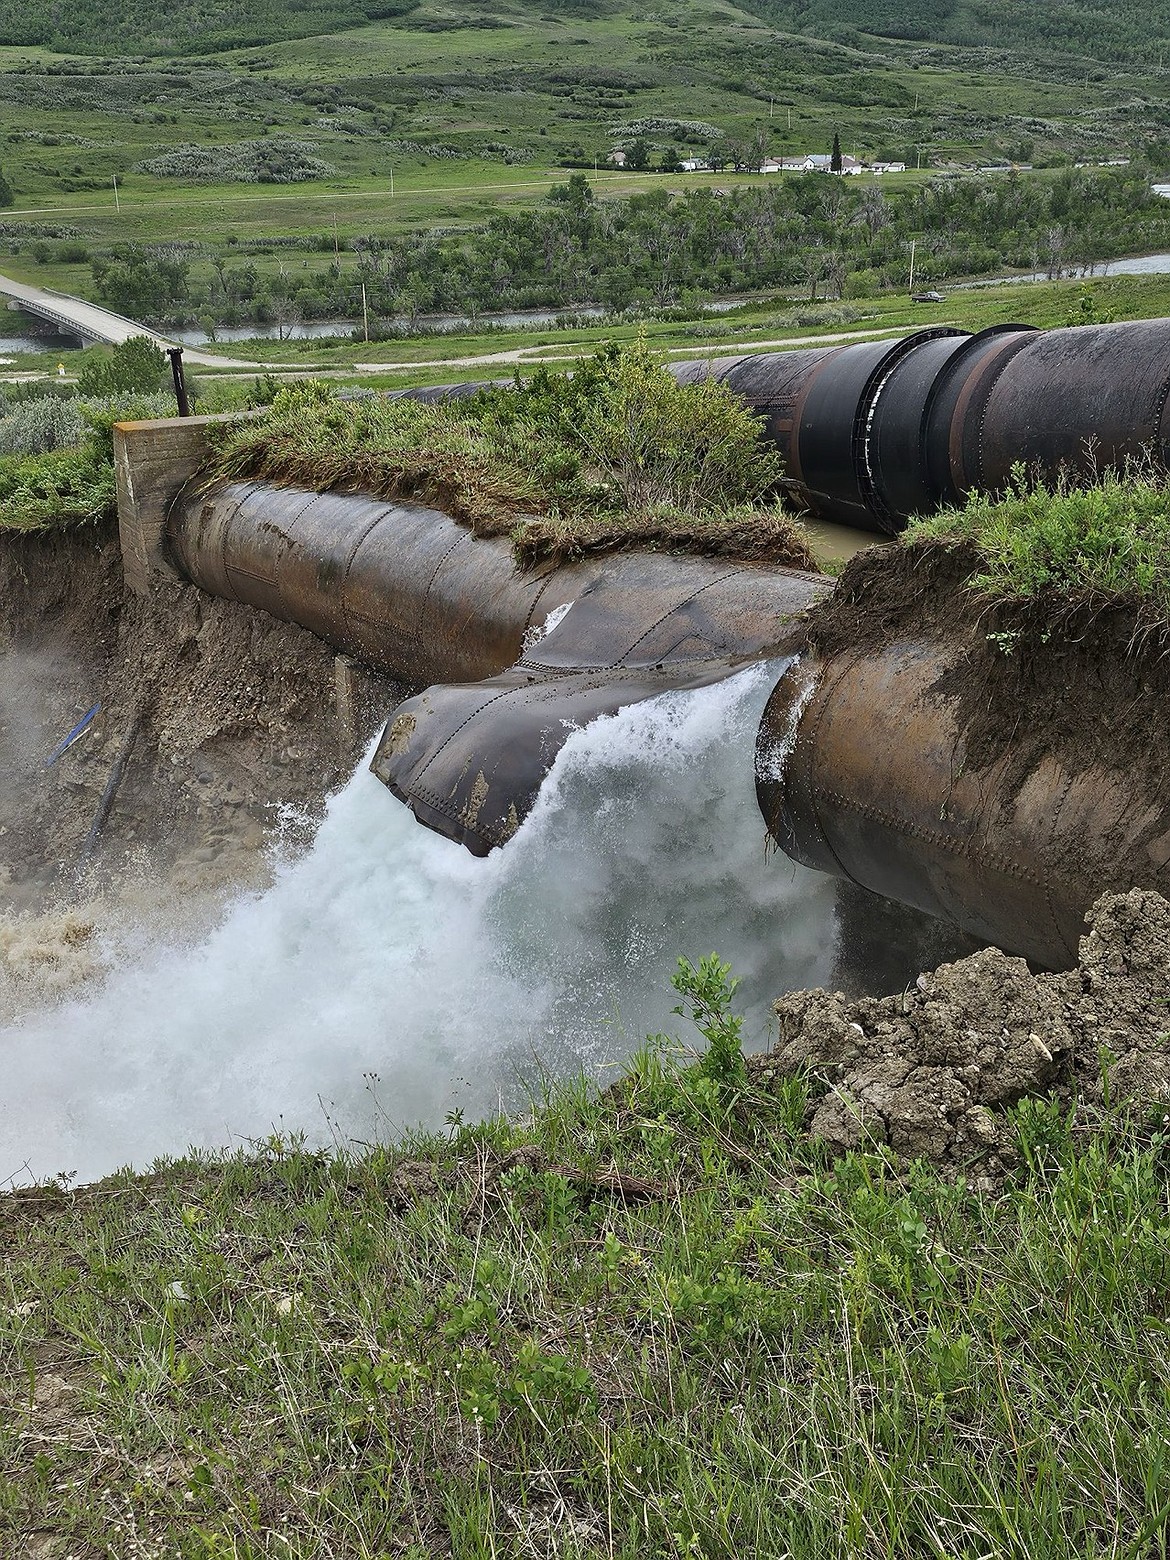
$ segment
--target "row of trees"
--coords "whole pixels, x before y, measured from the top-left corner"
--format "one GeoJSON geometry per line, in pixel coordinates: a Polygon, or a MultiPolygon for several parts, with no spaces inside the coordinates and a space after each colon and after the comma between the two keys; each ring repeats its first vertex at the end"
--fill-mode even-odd
{"type": "Polygon", "coordinates": [[[264,277],[250,261],[233,265],[223,254],[213,258],[213,280],[196,287],[185,255],[124,246],[91,262],[99,296],[119,312],[147,320],[206,318],[226,324],[244,320],[353,317],[362,286],[373,319],[449,311],[476,315],[487,310],[598,304],[614,310],[696,302],[706,297],[771,288],[863,295],[906,284],[910,239],[916,239],[917,275],[922,282],[1023,267],[1054,274],[1126,254],[1170,246],[1170,203],[1152,194],[1146,170],[1066,171],[1049,182],[1010,175],[979,180],[936,180],[895,190],[821,175],[785,176],[747,188],[672,195],[666,188],[620,200],[598,201],[585,175],[574,174],[534,209],[499,214],[481,228],[461,232],[366,236],[338,255],[323,273],[289,268],[264,277]]]}

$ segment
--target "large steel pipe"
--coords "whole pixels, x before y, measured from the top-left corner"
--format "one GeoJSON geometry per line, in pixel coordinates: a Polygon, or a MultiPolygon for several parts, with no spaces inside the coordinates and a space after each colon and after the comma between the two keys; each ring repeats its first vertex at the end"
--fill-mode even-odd
{"type": "Polygon", "coordinates": [[[1072,767],[1049,751],[1021,765],[1021,734],[1006,738],[998,754],[972,764],[964,738],[957,695],[947,692],[947,674],[963,656],[962,645],[903,634],[875,651],[807,655],[777,684],[761,721],[757,751],[757,794],[770,834],[789,857],[930,913],[1050,969],[1074,964],[1085,912],[1101,892],[1141,886],[1170,892],[1170,793],[1110,764],[1106,743],[1097,762],[1072,767]]]}
{"type": "Polygon", "coordinates": [[[484,681],[433,688],[399,707],[374,756],[372,769],[428,825],[482,855],[507,841],[533,806],[540,785],[570,733],[599,716],[672,689],[693,688],[722,679],[749,660],[796,654],[804,644],[803,612],[832,587],[826,578],[800,571],[695,558],[628,554],[609,559],[609,570],[586,587],[569,610],[510,669],[484,681]]]}
{"type": "Polygon", "coordinates": [[[748,660],[797,652],[803,643],[801,615],[832,586],[826,577],[794,569],[637,552],[521,574],[506,541],[480,540],[440,511],[349,494],[324,494],[260,484],[236,484],[180,495],[169,516],[169,540],[175,560],[188,578],[212,593],[261,608],[412,684],[438,684],[398,708],[376,751],[372,769],[425,823],[481,854],[506,841],[529,811],[543,779],[570,732],[591,719],[666,690],[717,681],[748,660]]]}
{"type": "Polygon", "coordinates": [[[417,505],[388,502],[359,494],[323,493],[259,483],[241,483],[180,495],[170,512],[168,538],[175,560],[187,578],[213,594],[257,606],[286,621],[295,622],[370,665],[413,683],[484,678],[512,665],[521,654],[526,633],[554,609],[574,600],[599,572],[595,562],[517,572],[508,541],[478,538],[443,512],[417,505]]]}
{"type": "Polygon", "coordinates": [[[899,340],[681,363],[672,370],[684,383],[714,376],[754,407],[784,457],[789,496],[822,518],[865,529],[894,534],[912,517],[961,500],[972,490],[1001,490],[1018,462],[1049,482],[1066,473],[1084,476],[1146,456],[1163,468],[1170,464],[1167,400],[1170,393],[1170,319],[1038,332],[1020,325],[997,326],[973,336],[942,326],[899,340]]]}

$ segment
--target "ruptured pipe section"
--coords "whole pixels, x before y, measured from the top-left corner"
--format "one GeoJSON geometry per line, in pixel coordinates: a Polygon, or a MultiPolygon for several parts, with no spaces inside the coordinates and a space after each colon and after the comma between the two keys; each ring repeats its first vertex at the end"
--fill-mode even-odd
{"type": "Polygon", "coordinates": [[[1110,766],[1107,743],[1091,766],[1071,769],[1050,753],[1021,770],[1018,748],[1009,741],[990,761],[970,762],[959,716],[958,695],[948,691],[948,675],[963,655],[962,646],[919,637],[898,637],[875,651],[806,655],[776,686],[762,717],[757,746],[757,796],[771,836],[792,859],[925,911],[1049,969],[1074,965],[1085,913],[1101,892],[1142,886],[1170,891],[1170,795],[1110,766]]]}
{"type": "Polygon", "coordinates": [[[322,493],[256,484],[235,484],[180,496],[169,514],[169,542],[176,562],[191,581],[214,594],[252,605],[307,628],[339,649],[408,682],[434,685],[398,708],[375,753],[373,771],[429,826],[482,854],[508,840],[532,806],[543,779],[571,731],[597,717],[666,690],[715,682],[749,660],[794,654],[803,642],[800,614],[832,586],[825,577],[791,569],[639,552],[520,573],[506,541],[479,539],[440,511],[352,494],[322,493]]]}
{"type": "Polygon", "coordinates": [[[686,383],[713,376],[737,392],[758,412],[785,459],[787,492],[796,502],[822,518],[893,535],[912,517],[961,501],[971,490],[1002,491],[1018,464],[1052,482],[1063,472],[1083,476],[1145,457],[1164,469],[1170,462],[1170,319],[1042,331],[1006,324],[972,335],[942,326],[902,339],[673,365],[675,376],[686,383]]]}
{"type": "MultiPolygon", "coordinates": [[[[180,497],[170,514],[170,545],[183,572],[203,588],[300,624],[370,665],[431,688],[399,708],[383,736],[372,767],[424,822],[481,853],[507,840],[525,815],[569,730],[596,716],[666,689],[714,681],[747,660],[798,653],[805,645],[799,616],[831,586],[820,576],[706,559],[629,554],[519,574],[506,542],[481,540],[435,509],[244,483],[180,497]]],[[[955,711],[937,691],[946,656],[938,645],[903,637],[863,656],[807,657],[775,689],[761,726],[757,768],[760,805],[773,837],[793,859],[844,876],[1054,967],[1073,958],[1084,909],[1101,889],[1157,881],[1170,859],[1170,816],[1104,767],[1073,775],[1047,759],[1021,781],[1008,757],[980,774],[969,770],[955,711]]],[[[911,517],[1007,485],[1017,464],[1045,478],[1091,474],[1141,458],[1170,467],[1170,319],[1049,331],[1002,325],[972,336],[943,326],[899,340],[674,365],[682,382],[718,377],[756,409],[785,458],[787,489],[797,502],[824,519],[892,535],[911,517]]],[[[430,398],[472,393],[474,385],[428,392],[430,398]]]]}

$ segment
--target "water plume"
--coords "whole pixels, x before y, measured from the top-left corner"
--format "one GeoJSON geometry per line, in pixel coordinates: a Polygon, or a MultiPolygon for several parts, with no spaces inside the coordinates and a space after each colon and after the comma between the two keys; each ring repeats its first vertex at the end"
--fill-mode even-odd
{"type": "Polygon", "coordinates": [[[462,1110],[467,1117],[520,1101],[533,1078],[584,1072],[600,1079],[650,1032],[677,1028],[670,978],[677,958],[719,951],[742,977],[748,1031],[762,1043],[773,996],[830,978],[834,951],[833,887],[827,880],[764,853],[764,832],[753,794],[752,751],[761,708],[781,667],[756,666],[713,688],[662,696],[571,734],[527,822],[507,848],[482,861],[420,826],[362,766],[329,806],[315,842],[301,859],[280,864],[270,889],[235,902],[218,928],[194,944],[159,937],[122,950],[120,962],[97,992],[29,1015],[0,1033],[0,1181],[76,1171],[83,1180],[195,1146],[214,1149],[281,1131],[360,1139],[462,1110]]]}

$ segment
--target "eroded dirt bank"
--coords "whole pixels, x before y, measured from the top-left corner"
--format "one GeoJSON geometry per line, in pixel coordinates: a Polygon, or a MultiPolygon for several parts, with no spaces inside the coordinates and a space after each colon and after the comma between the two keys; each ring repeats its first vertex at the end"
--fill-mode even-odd
{"type": "Polygon", "coordinates": [[[1102,758],[1160,790],[1170,754],[1170,625],[1152,623],[1128,601],[1087,598],[1074,604],[1058,591],[1019,601],[994,601],[968,586],[982,568],[977,550],[969,543],[919,542],[865,549],[849,561],[834,591],[809,612],[810,645],[826,659],[838,653],[879,651],[907,636],[946,647],[950,664],[936,692],[954,703],[969,766],[981,770],[1010,753],[1010,781],[1018,785],[1049,756],[1074,772],[1100,765],[1102,758]]]}
{"type": "Polygon", "coordinates": [[[1015,1166],[1015,1149],[1003,1110],[1028,1095],[1052,1095],[1107,1104],[1123,1101],[1152,1118],[1170,1107],[1170,903],[1153,892],[1134,890],[1124,895],[1103,896],[1094,906],[1076,970],[1058,974],[1032,974],[1025,961],[989,948],[920,976],[915,986],[893,997],[852,999],[822,990],[789,994],[775,1003],[779,1036],[775,1050],[748,1063],[756,1081],[765,1084],[807,1068],[824,1087],[805,1122],[809,1133],[840,1152],[869,1143],[887,1144],[904,1160],[920,1158],[995,1180],[1015,1166]]]}
{"type": "MultiPolygon", "coordinates": [[[[1170,739],[1170,638],[1164,625],[1150,627],[1131,603],[1062,598],[993,602],[969,586],[980,562],[972,546],[924,543],[870,549],[850,561],[835,592],[809,612],[809,642],[826,679],[900,644],[925,645],[938,679],[918,693],[929,720],[958,730],[952,788],[968,770],[1010,799],[1047,763],[1074,777],[1092,772],[1116,781],[1115,827],[1093,836],[1054,832],[1062,796],[1034,822],[1041,848],[1058,853],[1048,891],[1075,875],[1089,912],[1075,969],[1041,975],[993,946],[939,966],[896,995],[878,998],[818,990],[787,995],[777,1002],[776,1050],[750,1065],[763,1083],[808,1068],[821,1090],[805,1124],[808,1132],[840,1152],[871,1141],[887,1145],[906,1161],[924,1157],[959,1172],[996,1179],[1012,1168],[1015,1136],[1003,1111],[1024,1096],[1073,1097],[1170,1115],[1170,905],[1165,897],[1166,781],[1170,739]],[[1125,832],[1130,811],[1149,822],[1140,837],[1125,832]],[[1055,843],[1040,838],[1050,820],[1055,843]]],[[[901,839],[915,837],[916,814],[890,833],[886,846],[897,866],[901,839]]],[[[1024,836],[989,843],[1009,851],[1029,842],[1024,836]]],[[[944,787],[937,793],[941,817],[952,800],[944,787]]],[[[887,789],[875,805],[893,806],[887,789]]]]}
{"type": "Polygon", "coordinates": [[[125,591],[116,537],[89,533],[48,539],[0,536],[0,817],[0,1013],[83,978],[100,964],[102,932],[121,935],[165,908],[169,925],[186,917],[193,931],[206,922],[227,892],[264,883],[270,867],[263,846],[284,839],[293,847],[311,834],[324,800],[351,772],[368,738],[404,690],[358,666],[342,667],[342,698],[335,652],[304,630],[186,587],[164,585],[147,601],[125,591]],[[122,782],[88,863],[85,843],[113,766],[132,726],[137,728],[122,782]],[[45,764],[57,744],[96,702],[102,707],[83,737],[50,768],[45,764]]]}

